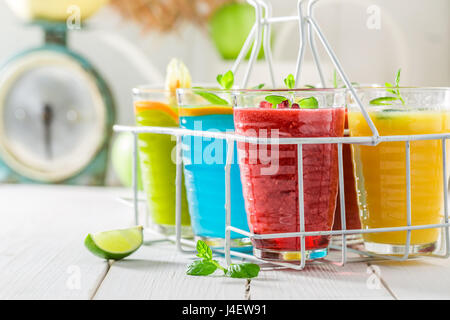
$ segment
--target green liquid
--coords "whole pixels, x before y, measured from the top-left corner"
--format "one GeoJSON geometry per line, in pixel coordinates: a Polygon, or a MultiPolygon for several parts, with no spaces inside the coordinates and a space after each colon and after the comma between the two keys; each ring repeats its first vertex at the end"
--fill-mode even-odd
{"type": "MultiPolygon", "coordinates": [[[[175,226],[175,203],[176,191],[175,186],[176,166],[171,157],[172,150],[175,150],[176,142],[172,140],[170,135],[144,133],[138,135],[138,146],[142,180],[147,199],[150,214],[154,223],[161,225],[175,226]]],[[[158,110],[143,110],[136,113],[136,121],[139,126],[147,126],[178,127],[177,123],[166,114],[158,110]]],[[[189,226],[190,222],[185,188],[183,180],[182,187],[182,225],[189,226]]]]}

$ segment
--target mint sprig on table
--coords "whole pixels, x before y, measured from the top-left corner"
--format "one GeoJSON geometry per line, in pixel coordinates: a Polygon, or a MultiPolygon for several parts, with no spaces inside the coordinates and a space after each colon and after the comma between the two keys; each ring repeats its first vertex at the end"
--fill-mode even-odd
{"type": "Polygon", "coordinates": [[[231,264],[227,270],[226,273],[227,276],[233,278],[244,278],[248,279],[253,278],[258,276],[260,269],[259,265],[251,263],[241,263],[239,264],[231,264]]]}
{"type": "MultiPolygon", "coordinates": [[[[314,97],[310,97],[301,99],[292,104],[291,103],[288,98],[280,95],[270,95],[265,97],[266,101],[272,104],[272,108],[276,108],[280,103],[287,101],[289,108],[295,107],[303,109],[314,109],[318,108],[318,100],[314,97]]],[[[293,75],[289,74],[284,80],[285,85],[289,89],[294,89],[295,85],[295,79],[293,75]]]]}
{"type": "Polygon", "coordinates": [[[395,97],[389,96],[381,97],[373,99],[370,102],[371,105],[380,105],[378,106],[387,105],[392,105],[393,102],[398,100],[401,101],[402,105],[405,105],[405,101],[401,95],[400,93],[399,86],[400,79],[401,69],[399,69],[396,74],[395,81],[395,85],[391,83],[387,82],[385,83],[386,89],[387,92],[393,94],[394,96],[395,97]]]}
{"type": "Polygon", "coordinates": [[[220,265],[218,261],[213,259],[212,249],[202,240],[198,240],[196,246],[197,252],[197,256],[201,260],[196,260],[189,265],[188,266],[186,272],[187,275],[199,276],[205,276],[210,275],[218,269],[222,271],[224,275],[233,278],[253,278],[258,276],[260,268],[257,264],[249,263],[232,264],[227,268],[220,265]]]}

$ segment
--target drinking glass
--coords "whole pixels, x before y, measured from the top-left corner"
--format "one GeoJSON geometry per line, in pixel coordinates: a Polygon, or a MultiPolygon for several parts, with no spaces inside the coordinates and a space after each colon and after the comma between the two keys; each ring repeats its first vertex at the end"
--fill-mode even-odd
{"type": "MultiPolygon", "coordinates": [[[[405,141],[395,141],[393,142],[382,142],[375,146],[359,145],[352,145],[359,210],[363,229],[407,226],[406,149],[405,141]]],[[[450,133],[450,88],[394,88],[360,88],[357,93],[381,136],[432,134],[450,133]]],[[[442,219],[443,207],[443,166],[442,139],[432,140],[410,141],[411,223],[413,225],[439,224],[442,219]]],[[[405,254],[407,234],[406,230],[394,232],[368,233],[363,235],[366,250],[382,254],[405,254]]],[[[430,229],[412,230],[409,253],[414,254],[423,254],[431,252],[436,248],[440,229],[430,229]]],[[[351,136],[371,136],[372,134],[362,114],[354,101],[350,97],[348,119],[351,136]]]]}
{"type": "MultiPolygon", "coordinates": [[[[353,172],[353,164],[351,148],[351,144],[343,144],[342,148],[343,158],[343,165],[344,185],[346,230],[361,229],[361,225],[355,184],[355,180],[353,172]]],[[[340,193],[338,192],[337,202],[334,222],[333,226],[333,230],[342,230],[340,203],[340,193]]],[[[346,244],[359,244],[362,242],[362,238],[361,234],[351,234],[346,236],[346,244]]],[[[342,244],[342,235],[336,235],[332,237],[333,244],[340,245],[342,244]]],[[[348,113],[346,109],[345,118],[345,126],[344,135],[345,137],[349,136],[348,123],[348,113]]]]}
{"type": "MultiPolygon", "coordinates": [[[[236,93],[234,113],[236,133],[249,137],[272,138],[342,137],[344,132],[345,105],[345,90],[339,89],[303,90],[242,90],[236,93]],[[279,100],[285,98],[284,102],[270,104],[274,97],[279,100]]],[[[299,186],[297,144],[257,144],[245,142],[237,143],[245,203],[250,229],[254,234],[265,234],[299,232],[300,228],[299,207],[299,186]]],[[[333,224],[338,188],[338,157],[336,144],[306,144],[302,145],[304,217],[305,231],[330,231],[333,224]]],[[[254,255],[265,260],[280,261],[298,261],[302,259],[311,260],[327,256],[330,236],[305,236],[305,257],[301,257],[301,244],[300,237],[265,239],[253,239],[254,255]]]]}
{"type": "MultiPolygon", "coordinates": [[[[222,139],[185,135],[182,139],[182,151],[187,195],[193,230],[196,237],[203,240],[209,245],[217,248],[224,247],[225,227],[225,169],[227,146],[226,141],[222,139]]],[[[231,105],[231,91],[212,89],[177,89],[180,119],[180,127],[197,131],[226,132],[234,132],[233,111],[231,105]]],[[[235,152],[230,174],[231,202],[231,225],[238,228],[248,231],[248,225],[245,211],[239,167],[237,163],[237,156],[235,152]]],[[[232,231],[231,236],[231,248],[251,249],[250,239],[232,231]]]]}
{"type": "MultiPolygon", "coordinates": [[[[175,234],[175,197],[176,193],[175,186],[176,166],[173,157],[176,141],[173,137],[169,135],[150,133],[139,133],[138,138],[138,153],[144,190],[147,198],[148,211],[154,227],[163,234],[175,234]]],[[[134,108],[137,126],[178,127],[178,109],[174,93],[163,89],[157,89],[150,87],[139,87],[133,89],[134,108]]],[[[185,189],[183,184],[182,195],[182,235],[187,236],[191,233],[190,222],[185,189]]]]}

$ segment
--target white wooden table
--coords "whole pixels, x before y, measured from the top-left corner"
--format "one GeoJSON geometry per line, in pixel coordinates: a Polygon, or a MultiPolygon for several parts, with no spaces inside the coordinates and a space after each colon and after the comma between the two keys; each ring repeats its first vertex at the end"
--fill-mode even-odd
{"type": "Polygon", "coordinates": [[[120,189],[58,186],[21,186],[1,185],[0,190],[0,299],[223,299],[421,299],[450,299],[450,260],[428,258],[404,263],[383,262],[370,265],[366,263],[352,263],[342,267],[325,264],[312,266],[303,271],[264,271],[248,285],[244,279],[231,279],[218,276],[194,277],[185,275],[185,267],[194,256],[177,253],[172,243],[162,242],[144,246],[127,259],[109,264],[93,255],[84,248],[83,241],[87,233],[131,226],[133,219],[133,209],[116,200],[120,196],[131,196],[131,190],[120,189]]]}

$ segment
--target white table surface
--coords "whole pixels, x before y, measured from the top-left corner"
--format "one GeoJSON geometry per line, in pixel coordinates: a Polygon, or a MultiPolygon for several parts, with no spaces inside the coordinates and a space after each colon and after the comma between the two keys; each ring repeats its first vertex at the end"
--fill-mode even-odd
{"type": "Polygon", "coordinates": [[[343,267],[327,264],[313,265],[302,271],[262,271],[259,276],[248,284],[247,280],[226,278],[218,276],[194,277],[185,275],[185,268],[195,255],[178,253],[171,242],[161,242],[143,246],[133,255],[121,261],[108,263],[94,256],[84,248],[83,240],[88,233],[131,226],[133,222],[133,209],[116,199],[121,196],[131,196],[131,190],[116,188],[105,188],[53,186],[0,185],[0,299],[227,299],[450,299],[450,260],[427,258],[405,262],[350,263],[343,267]]]}

